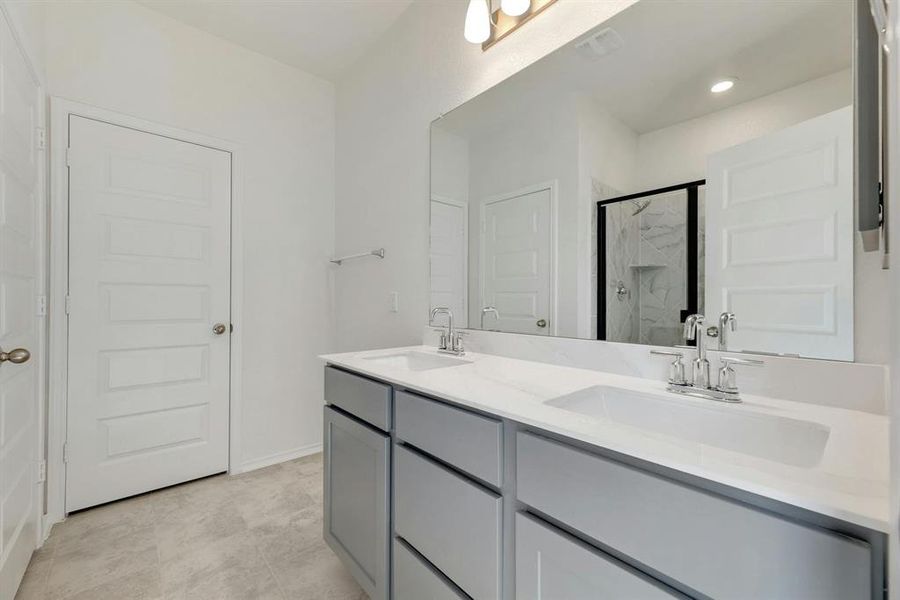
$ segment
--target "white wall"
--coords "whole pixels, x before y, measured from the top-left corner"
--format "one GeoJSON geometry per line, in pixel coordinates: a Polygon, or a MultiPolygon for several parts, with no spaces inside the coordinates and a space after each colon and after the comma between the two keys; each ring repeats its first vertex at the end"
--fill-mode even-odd
{"type": "Polygon", "coordinates": [[[367,56],[348,71],[337,85],[337,126],[336,245],[338,252],[353,252],[384,246],[388,257],[382,261],[361,261],[341,267],[336,276],[337,346],[343,350],[417,343],[428,315],[428,269],[429,122],[586,31],[633,3],[629,0],[594,2],[560,1],[522,29],[486,52],[464,41],[462,30],[467,3],[456,0],[436,0],[428,2],[414,2],[367,56]],[[389,313],[389,292],[400,292],[400,313],[389,313]]]}
{"type": "Polygon", "coordinates": [[[49,93],[168,125],[238,142],[243,147],[244,171],[244,289],[234,293],[243,294],[244,320],[234,325],[243,328],[243,403],[241,441],[244,465],[321,443],[322,368],[315,354],[333,350],[332,286],[328,261],[333,249],[334,93],[332,84],[177,22],[132,2],[97,2],[54,2],[46,5],[46,67],[49,93]]]}
{"type": "Polygon", "coordinates": [[[40,2],[28,2],[4,0],[0,0],[0,7],[9,17],[14,33],[18,36],[33,67],[37,73],[39,79],[43,82],[45,77],[44,24],[44,5],[40,2]]]}

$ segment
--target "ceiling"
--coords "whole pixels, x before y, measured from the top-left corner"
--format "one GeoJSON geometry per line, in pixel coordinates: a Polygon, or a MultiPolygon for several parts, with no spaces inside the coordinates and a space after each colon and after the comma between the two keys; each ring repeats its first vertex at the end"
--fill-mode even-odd
{"type": "Polygon", "coordinates": [[[640,1],[602,25],[446,115],[441,127],[467,137],[501,127],[502,122],[516,117],[512,106],[545,105],[574,93],[594,98],[604,109],[639,135],[733,106],[817,78],[848,69],[852,61],[852,3],[841,0],[770,1],[672,0],[666,2],[640,1]],[[608,29],[617,33],[622,45],[604,56],[586,55],[577,49],[579,42],[608,29]],[[710,94],[710,85],[721,77],[737,77],[736,86],[724,94],[710,94]]]}
{"type": "Polygon", "coordinates": [[[377,41],[414,0],[137,0],[143,5],[184,23],[198,28],[318,76],[333,80],[358,59],[377,41]]]}

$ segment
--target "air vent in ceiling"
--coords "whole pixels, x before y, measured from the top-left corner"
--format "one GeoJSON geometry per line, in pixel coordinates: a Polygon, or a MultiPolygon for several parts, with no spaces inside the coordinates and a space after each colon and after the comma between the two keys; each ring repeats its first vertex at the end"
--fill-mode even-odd
{"type": "Polygon", "coordinates": [[[591,60],[597,60],[618,50],[624,45],[624,40],[616,31],[610,28],[606,28],[593,34],[575,43],[575,48],[582,57],[591,60]]]}

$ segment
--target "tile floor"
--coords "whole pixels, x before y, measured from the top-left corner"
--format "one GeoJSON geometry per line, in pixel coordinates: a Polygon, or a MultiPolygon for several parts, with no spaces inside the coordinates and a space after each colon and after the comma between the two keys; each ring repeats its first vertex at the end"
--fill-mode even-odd
{"type": "Polygon", "coordinates": [[[367,598],[322,539],[322,458],[316,455],[236,476],[215,476],[78,513],[54,527],[46,545],[33,556],[16,600],[125,600],[224,599],[257,600],[363,600],[367,598]]]}

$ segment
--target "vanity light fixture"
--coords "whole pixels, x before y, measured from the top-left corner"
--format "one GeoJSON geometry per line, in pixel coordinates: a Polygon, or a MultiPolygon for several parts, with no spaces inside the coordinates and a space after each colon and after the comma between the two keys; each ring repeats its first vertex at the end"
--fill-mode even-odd
{"type": "Polygon", "coordinates": [[[513,17],[522,15],[530,8],[531,0],[501,0],[500,8],[503,13],[513,17]]]}
{"type": "Polygon", "coordinates": [[[492,0],[469,0],[466,16],[464,31],[465,39],[471,43],[481,44],[482,50],[486,50],[494,44],[514,31],[557,0],[500,0],[500,8],[494,10],[492,0]]]}
{"type": "Polygon", "coordinates": [[[736,80],[733,78],[727,78],[715,82],[711,87],[710,92],[717,94],[725,92],[731,89],[734,85],[736,80]]]}
{"type": "Polygon", "coordinates": [[[471,43],[481,44],[487,41],[490,37],[491,29],[490,14],[488,4],[488,0],[470,0],[467,11],[464,30],[465,39],[471,43]]]}

